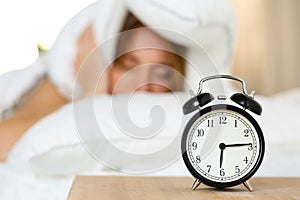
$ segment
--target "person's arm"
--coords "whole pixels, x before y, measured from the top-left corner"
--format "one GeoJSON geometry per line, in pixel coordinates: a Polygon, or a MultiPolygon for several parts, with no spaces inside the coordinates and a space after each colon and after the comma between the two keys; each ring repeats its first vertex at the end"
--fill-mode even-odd
{"type": "Polygon", "coordinates": [[[37,118],[31,117],[23,118],[13,117],[9,119],[1,122],[0,123],[0,162],[4,162],[6,159],[9,152],[18,140],[19,140],[29,127],[30,127],[39,119],[37,118]]]}
{"type": "Polygon", "coordinates": [[[26,131],[42,118],[51,113],[55,111],[63,105],[69,101],[64,99],[59,93],[55,87],[51,82],[47,80],[43,80],[41,84],[37,86],[27,99],[26,102],[15,111],[12,116],[5,120],[0,122],[0,162],[4,162],[9,152],[26,131]]]}

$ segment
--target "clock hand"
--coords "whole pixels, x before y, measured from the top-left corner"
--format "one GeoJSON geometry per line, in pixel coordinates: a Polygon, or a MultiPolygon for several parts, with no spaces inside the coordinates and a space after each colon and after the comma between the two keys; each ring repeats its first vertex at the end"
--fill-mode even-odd
{"type": "Polygon", "coordinates": [[[252,144],[253,143],[245,143],[243,144],[233,144],[225,145],[225,147],[235,147],[244,146],[248,146],[252,144]]]}
{"type": "Polygon", "coordinates": [[[223,150],[225,149],[221,149],[220,158],[220,168],[222,168],[223,158],[223,150]]]}
{"type": "Polygon", "coordinates": [[[227,145],[223,143],[220,143],[219,145],[220,151],[221,149],[220,156],[220,168],[222,168],[223,158],[223,152],[226,147],[232,147],[247,146],[253,144],[251,143],[235,144],[231,144],[227,145]]]}
{"type": "Polygon", "coordinates": [[[219,148],[221,149],[220,158],[220,168],[222,168],[223,158],[223,152],[226,146],[224,143],[220,143],[219,148]]]}

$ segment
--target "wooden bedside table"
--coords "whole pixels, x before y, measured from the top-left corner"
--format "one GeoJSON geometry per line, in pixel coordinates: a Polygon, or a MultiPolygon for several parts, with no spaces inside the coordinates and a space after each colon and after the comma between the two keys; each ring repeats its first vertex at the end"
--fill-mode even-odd
{"type": "Polygon", "coordinates": [[[257,199],[272,200],[293,200],[300,199],[300,178],[254,178],[250,180],[251,183],[254,188],[254,192],[250,192],[242,185],[225,189],[219,189],[208,187],[202,184],[201,184],[197,190],[193,191],[190,189],[194,179],[190,177],[150,177],[108,176],[78,176],[75,179],[69,195],[69,200],[85,200],[108,199],[115,199],[119,200],[130,199],[156,199],[154,200],[167,199],[173,200],[180,199],[188,199],[195,200],[200,199],[245,200],[257,199]]]}

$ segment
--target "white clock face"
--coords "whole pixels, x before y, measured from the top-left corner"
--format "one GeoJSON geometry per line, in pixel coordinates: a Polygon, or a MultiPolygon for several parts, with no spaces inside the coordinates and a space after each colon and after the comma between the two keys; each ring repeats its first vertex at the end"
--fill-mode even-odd
{"type": "Polygon", "coordinates": [[[245,117],[237,112],[224,109],[218,109],[213,111],[208,112],[197,119],[192,125],[187,135],[186,142],[187,157],[192,166],[197,172],[198,174],[211,181],[224,183],[227,182],[232,182],[242,178],[252,170],[256,163],[259,157],[260,147],[260,142],[258,134],[250,121],[245,117]]]}

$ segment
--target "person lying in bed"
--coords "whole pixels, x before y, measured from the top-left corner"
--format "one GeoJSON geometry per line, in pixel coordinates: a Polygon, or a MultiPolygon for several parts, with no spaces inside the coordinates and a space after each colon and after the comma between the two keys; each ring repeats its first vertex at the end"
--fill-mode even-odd
{"type": "MultiPolygon", "coordinates": [[[[141,50],[132,51],[117,58],[110,68],[107,77],[107,84],[100,85],[97,90],[97,94],[106,93],[112,94],[125,93],[130,93],[135,86],[138,86],[137,82],[148,82],[148,84],[144,84],[133,90],[140,91],[146,91],[156,93],[163,93],[172,90],[179,90],[181,86],[176,80],[173,71],[159,65],[155,67],[144,67],[137,71],[133,81],[124,87],[120,87],[116,88],[116,86],[123,75],[130,70],[139,66],[152,63],[166,65],[172,68],[176,71],[184,75],[184,60],[179,56],[166,50],[158,49],[139,49],[141,50]],[[149,83],[151,78],[155,78],[155,83],[149,83]]],[[[15,110],[13,114],[8,118],[0,122],[0,162],[4,162],[7,158],[8,154],[15,144],[30,127],[47,115],[52,113],[70,101],[62,96],[54,84],[45,76],[36,86],[23,100],[15,110]]],[[[178,46],[169,42],[155,33],[151,30],[146,28],[141,31],[134,33],[129,40],[119,40],[117,47],[117,51],[131,44],[138,44],[146,41],[166,49],[178,48],[178,46]]],[[[87,56],[96,46],[96,41],[92,25],[89,25],[82,33],[77,42],[78,49],[76,58],[74,62],[74,67],[75,71],[79,69],[87,56]]],[[[123,31],[144,27],[146,27],[133,16],[133,15],[129,14],[122,30],[123,31]]],[[[84,80],[80,80],[82,85],[88,85],[89,79],[85,78],[84,80]]]]}

